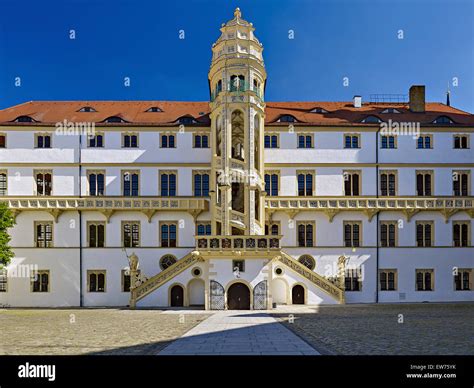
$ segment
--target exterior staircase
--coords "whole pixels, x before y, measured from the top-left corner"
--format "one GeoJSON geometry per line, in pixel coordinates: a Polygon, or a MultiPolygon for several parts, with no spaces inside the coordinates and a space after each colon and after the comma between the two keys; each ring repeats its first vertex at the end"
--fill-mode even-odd
{"type": "Polygon", "coordinates": [[[130,307],[135,308],[137,302],[163,285],[177,275],[196,263],[203,260],[195,251],[188,253],[188,254],[169,267],[152,277],[148,279],[137,287],[131,289],[130,302],[130,307]]]}
{"type": "Polygon", "coordinates": [[[325,292],[339,301],[339,303],[344,304],[345,302],[345,296],[344,289],[339,285],[329,280],[317,273],[311,270],[289,255],[283,251],[280,251],[280,255],[274,259],[277,260],[293,271],[299,274],[325,292]]]}

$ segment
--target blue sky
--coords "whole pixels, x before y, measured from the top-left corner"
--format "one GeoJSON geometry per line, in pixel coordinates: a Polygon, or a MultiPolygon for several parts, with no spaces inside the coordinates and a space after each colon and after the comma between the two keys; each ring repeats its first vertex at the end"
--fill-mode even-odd
{"type": "Polygon", "coordinates": [[[206,101],[209,97],[207,78],[211,55],[211,45],[218,38],[220,24],[232,18],[234,7],[239,6],[245,19],[253,23],[258,37],[264,46],[264,57],[268,75],[266,93],[266,101],[349,101],[354,94],[361,94],[366,101],[372,93],[407,93],[411,84],[426,84],[427,101],[444,101],[447,84],[457,78],[459,86],[451,86],[451,101],[454,106],[474,113],[474,1],[470,0],[335,0],[331,1],[227,0],[162,1],[158,0],[0,0],[0,108],[31,100],[165,100],[206,101]],[[131,87],[124,87],[124,77],[130,77],[131,87]],[[76,39],[69,39],[70,29],[75,29],[76,39]],[[179,30],[184,30],[186,39],[179,39],[179,30]],[[288,39],[288,30],[294,30],[294,39],[288,39]],[[343,86],[343,77],[349,77],[349,86],[343,86]],[[21,87],[15,86],[16,76],[21,78],[21,87]],[[403,30],[404,39],[398,39],[398,30],[403,30]]]}

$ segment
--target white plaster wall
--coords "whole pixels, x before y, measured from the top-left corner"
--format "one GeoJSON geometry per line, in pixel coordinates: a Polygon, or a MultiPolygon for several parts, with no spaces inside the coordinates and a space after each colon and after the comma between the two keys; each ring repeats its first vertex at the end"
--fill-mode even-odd
{"type": "Polygon", "coordinates": [[[8,292],[0,292],[0,305],[9,305],[13,307],[67,307],[80,305],[79,292],[79,249],[47,249],[15,248],[15,257],[7,268],[12,274],[15,266],[18,274],[27,274],[27,272],[23,272],[23,268],[35,268],[38,270],[50,270],[50,284],[49,292],[42,293],[37,293],[31,292],[31,285],[29,276],[8,277],[8,292]]]}

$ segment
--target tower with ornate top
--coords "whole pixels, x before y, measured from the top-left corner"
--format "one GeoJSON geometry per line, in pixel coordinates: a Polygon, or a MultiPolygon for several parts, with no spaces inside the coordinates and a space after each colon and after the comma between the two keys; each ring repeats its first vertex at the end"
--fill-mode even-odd
{"type": "Polygon", "coordinates": [[[213,156],[212,160],[211,189],[212,235],[264,235],[265,216],[264,209],[264,168],[263,151],[264,137],[263,133],[265,108],[264,95],[266,76],[262,53],[263,47],[254,34],[254,28],[252,24],[243,19],[239,7],[234,11],[234,18],[220,27],[221,35],[212,47],[213,56],[208,77],[211,97],[210,106],[211,110],[212,130],[211,142],[213,156]]]}

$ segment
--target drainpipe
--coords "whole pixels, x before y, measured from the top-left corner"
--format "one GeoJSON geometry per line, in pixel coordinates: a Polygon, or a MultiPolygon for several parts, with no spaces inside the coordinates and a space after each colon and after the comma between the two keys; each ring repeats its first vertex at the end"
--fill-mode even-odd
{"type": "MultiPolygon", "coordinates": [[[[375,303],[379,303],[379,292],[378,288],[379,274],[379,239],[378,241],[379,235],[379,211],[376,214],[376,288],[375,303]]],[[[376,206],[378,206],[379,190],[379,179],[378,181],[379,175],[379,137],[380,125],[376,132],[376,202],[376,206]]]]}
{"type": "MultiPolygon", "coordinates": [[[[83,267],[82,232],[82,212],[83,211],[79,210],[79,271],[79,281],[80,303],[80,307],[83,307],[83,267]]],[[[79,148],[78,153],[79,171],[79,175],[78,179],[79,179],[78,185],[79,193],[79,198],[83,197],[82,196],[82,183],[81,185],[82,177],[81,152],[82,150],[82,135],[80,132],[79,137],[79,148]]]]}

